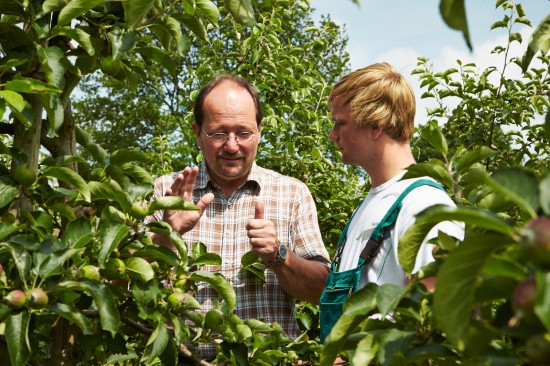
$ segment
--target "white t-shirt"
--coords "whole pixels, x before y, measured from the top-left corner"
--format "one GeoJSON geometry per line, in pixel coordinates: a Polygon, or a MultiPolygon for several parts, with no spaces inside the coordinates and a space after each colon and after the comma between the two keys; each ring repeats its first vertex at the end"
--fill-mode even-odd
{"type": "MultiPolygon", "coordinates": [[[[390,283],[405,286],[409,280],[407,275],[398,262],[398,245],[399,239],[414,222],[416,214],[431,206],[437,204],[444,204],[455,207],[454,203],[445,192],[435,187],[423,185],[414,189],[403,199],[402,206],[395,224],[390,233],[390,237],[381,244],[381,249],[376,258],[363,269],[360,282],[360,288],[364,287],[368,283],[373,282],[379,285],[390,283]]],[[[402,172],[383,184],[370,190],[355,214],[347,232],[347,238],[337,271],[344,271],[356,268],[358,265],[359,257],[371,234],[401,193],[413,182],[421,178],[410,179],[399,181],[406,172],[402,172]]],[[[433,245],[425,243],[429,240],[437,236],[439,230],[459,239],[463,239],[464,233],[463,224],[448,221],[439,223],[429,232],[420,248],[417,256],[413,273],[417,272],[420,268],[434,260],[432,253],[433,245]]]]}

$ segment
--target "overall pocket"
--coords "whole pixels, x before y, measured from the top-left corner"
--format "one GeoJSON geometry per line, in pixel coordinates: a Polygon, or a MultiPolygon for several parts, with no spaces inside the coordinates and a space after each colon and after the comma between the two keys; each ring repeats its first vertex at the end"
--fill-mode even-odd
{"type": "Polygon", "coordinates": [[[361,270],[358,266],[356,269],[342,272],[333,272],[328,276],[325,288],[320,299],[320,337],[322,343],[325,340],[336,322],[343,313],[343,305],[346,300],[357,288],[359,281],[361,270]]]}

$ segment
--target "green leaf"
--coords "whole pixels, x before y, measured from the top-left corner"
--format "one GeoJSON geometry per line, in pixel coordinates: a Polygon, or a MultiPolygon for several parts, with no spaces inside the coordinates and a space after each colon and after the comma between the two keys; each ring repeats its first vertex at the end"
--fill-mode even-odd
{"type": "Polygon", "coordinates": [[[26,105],[26,103],[23,97],[18,93],[14,91],[8,90],[0,90],[0,97],[2,97],[8,104],[11,108],[16,110],[20,112],[22,112],[26,105]]]}
{"type": "Polygon", "coordinates": [[[535,313],[539,318],[542,322],[548,331],[550,331],[550,312],[547,310],[550,309],[550,273],[537,272],[535,278],[537,291],[536,300],[534,308],[535,313]]]}
{"type": "Polygon", "coordinates": [[[50,38],[58,36],[64,36],[69,38],[75,41],[91,56],[96,56],[96,49],[92,41],[92,37],[88,33],[83,30],[79,28],[72,28],[68,26],[62,27],[58,25],[53,28],[50,34],[50,38]]]}
{"type": "Polygon", "coordinates": [[[38,273],[41,278],[45,279],[53,275],[61,273],[61,266],[78,253],[83,251],[83,249],[69,249],[67,250],[63,250],[57,251],[49,255],[45,261],[41,263],[38,273]]]}
{"type": "Polygon", "coordinates": [[[168,344],[170,335],[169,334],[164,323],[160,322],[159,323],[149,338],[144,352],[141,359],[141,362],[147,364],[151,364],[154,359],[160,356],[168,344]]]}
{"type": "Polygon", "coordinates": [[[132,203],[128,193],[124,191],[116,181],[112,179],[108,179],[103,182],[90,181],[89,185],[92,202],[95,202],[101,200],[113,200],[119,204],[122,209],[126,212],[131,208],[132,203]]]}
{"type": "Polygon", "coordinates": [[[421,177],[429,176],[445,185],[446,187],[453,188],[453,182],[452,178],[449,173],[445,168],[441,166],[428,163],[418,163],[408,167],[406,172],[402,179],[416,178],[421,177]]]}
{"type": "Polygon", "coordinates": [[[3,208],[9,204],[16,198],[19,193],[19,189],[16,187],[9,185],[5,184],[1,179],[0,182],[0,208],[3,208]]]}
{"type": "MultiPolygon", "coordinates": [[[[178,55],[182,55],[186,49],[185,38],[182,33],[181,25],[174,17],[167,17],[155,19],[153,23],[150,27],[150,29],[160,42],[165,50],[175,50],[178,55]]],[[[172,67],[171,63],[172,59],[168,60],[164,56],[160,57],[153,57],[144,53],[142,56],[147,56],[154,59],[157,63],[162,64],[166,63],[165,68],[170,71],[172,67]]]]}
{"type": "Polygon", "coordinates": [[[118,246],[129,234],[129,228],[125,223],[121,223],[112,221],[102,221],[100,225],[99,232],[100,242],[101,246],[98,255],[98,264],[103,265],[110,255],[118,246]]]}
{"type": "Polygon", "coordinates": [[[441,155],[446,156],[448,151],[448,147],[447,142],[443,134],[440,129],[437,125],[437,123],[428,123],[423,129],[422,127],[421,133],[422,137],[428,141],[441,155]]]}
{"type": "Polygon", "coordinates": [[[174,17],[176,19],[195,34],[198,38],[207,43],[208,37],[205,28],[201,21],[197,17],[187,14],[175,14],[174,17]]]}
{"type": "Polygon", "coordinates": [[[169,238],[174,246],[175,246],[180,256],[182,262],[187,262],[188,258],[188,249],[187,245],[185,241],[181,236],[180,234],[175,231],[171,231],[169,235],[169,238]]]}
{"type": "Polygon", "coordinates": [[[403,295],[403,290],[400,286],[393,284],[384,284],[379,287],[376,294],[376,301],[378,309],[384,318],[385,317],[393,312],[397,306],[401,299],[403,295]]]}
{"type": "Polygon", "coordinates": [[[205,244],[201,242],[198,242],[193,245],[192,252],[193,258],[198,258],[203,255],[207,253],[207,248],[205,244]]]}
{"type": "Polygon", "coordinates": [[[168,53],[162,50],[155,47],[140,47],[136,48],[136,52],[140,54],[145,60],[153,60],[158,64],[162,66],[172,75],[176,75],[177,67],[173,60],[168,53]]]}
{"type": "Polygon", "coordinates": [[[368,333],[358,342],[352,360],[351,360],[354,365],[371,365],[375,359],[379,349],[379,345],[375,338],[374,333],[368,333]]]}
{"type": "Polygon", "coordinates": [[[217,25],[220,17],[220,13],[218,7],[212,1],[208,0],[195,0],[196,5],[196,9],[200,12],[204,14],[204,15],[213,25],[217,25]]]}
{"type": "Polygon", "coordinates": [[[126,273],[132,278],[146,283],[151,280],[155,277],[155,273],[150,263],[146,260],[142,258],[138,257],[132,257],[125,260],[126,268],[126,273]]]}
{"type": "Polygon", "coordinates": [[[224,0],[224,4],[234,18],[240,23],[246,26],[252,26],[257,23],[255,18],[254,11],[252,5],[251,0],[224,0]]]}
{"type": "Polygon", "coordinates": [[[6,319],[4,335],[9,353],[10,360],[12,365],[26,365],[31,357],[31,352],[28,333],[30,321],[30,313],[27,311],[22,311],[13,313],[6,319]]]}
{"type": "Polygon", "coordinates": [[[398,253],[398,260],[406,273],[411,274],[413,270],[419,248],[429,231],[437,224],[443,221],[453,221],[464,222],[467,226],[476,227],[487,230],[490,230],[503,235],[504,237],[517,239],[517,236],[512,228],[491,212],[471,207],[457,207],[455,208],[444,205],[434,205],[421,212],[417,217],[415,222],[405,233],[399,240],[398,253]]]}
{"type": "Polygon", "coordinates": [[[465,8],[464,4],[464,0],[440,0],[440,13],[445,23],[451,28],[462,32],[467,45],[470,50],[472,50],[472,47],[469,34],[467,21],[465,8]]]}
{"type": "Polygon", "coordinates": [[[382,360],[390,360],[394,364],[405,364],[406,360],[403,354],[403,350],[410,348],[410,344],[414,337],[414,332],[410,331],[405,331],[397,329],[389,329],[381,333],[380,337],[378,358],[382,360]]]}
{"type": "Polygon", "coordinates": [[[468,151],[454,162],[454,168],[456,172],[460,173],[470,168],[475,164],[484,160],[496,154],[496,151],[486,146],[482,146],[468,151]]]}
{"type": "Polygon", "coordinates": [[[83,335],[90,335],[94,333],[94,329],[93,322],[80,312],[80,309],[67,305],[63,303],[58,302],[48,306],[48,310],[49,310],[59,315],[68,320],[73,324],[77,325],[82,331],[83,335]]]}
{"type": "Polygon", "coordinates": [[[127,1],[123,2],[124,9],[125,19],[128,25],[130,31],[134,31],[141,23],[143,19],[151,8],[155,2],[155,0],[135,0],[133,1],[127,1]]]}
{"type": "Polygon", "coordinates": [[[57,94],[49,94],[47,95],[41,95],[40,99],[47,113],[48,119],[50,123],[49,127],[52,134],[57,134],[57,132],[61,127],[64,121],[64,107],[63,103],[57,94]]]}
{"type": "Polygon", "coordinates": [[[76,216],[72,209],[64,203],[60,202],[53,202],[47,204],[47,207],[55,212],[68,221],[72,221],[76,219],[76,216]]]}
{"type": "Polygon", "coordinates": [[[99,312],[101,327],[104,330],[110,332],[113,337],[115,336],[120,326],[120,315],[112,294],[105,284],[99,282],[86,279],[81,279],[78,281],[64,281],[57,284],[54,287],[51,291],[54,292],[60,291],[61,292],[68,290],[86,292],[91,295],[99,312]]]}
{"type": "MultiPolygon", "coordinates": [[[[137,42],[137,38],[136,34],[129,32],[124,32],[121,28],[115,27],[108,33],[108,37],[110,41],[111,45],[111,54],[114,59],[120,59],[121,55],[127,52],[133,48],[137,42]]],[[[123,69],[126,70],[126,67],[123,69]]]]}
{"type": "Polygon", "coordinates": [[[180,262],[179,257],[170,249],[164,246],[148,246],[138,251],[133,255],[144,258],[149,258],[157,260],[173,266],[177,266],[180,262]]]}
{"type": "Polygon", "coordinates": [[[195,205],[176,196],[164,196],[152,201],[149,207],[151,211],[166,210],[199,210],[195,205]]]}
{"type": "Polygon", "coordinates": [[[0,222],[0,240],[2,240],[7,237],[16,232],[23,227],[19,226],[12,223],[6,222],[0,222]]]}
{"type": "Polygon", "coordinates": [[[533,57],[539,50],[544,55],[547,53],[550,47],[550,14],[544,18],[531,35],[527,49],[522,59],[522,68],[523,72],[526,72],[533,57]]]}
{"type": "Polygon", "coordinates": [[[0,13],[3,14],[15,15],[20,17],[23,18],[26,16],[26,12],[24,7],[18,2],[14,0],[4,0],[4,1],[0,3],[0,13]]]}
{"type": "Polygon", "coordinates": [[[447,334],[447,338],[456,346],[460,348],[463,343],[472,315],[476,285],[484,264],[494,252],[513,242],[508,236],[492,233],[475,233],[466,237],[462,244],[452,251],[440,268],[437,278],[437,285],[434,295],[434,313],[443,331],[447,334]]]}
{"type": "Polygon", "coordinates": [[[326,340],[324,350],[321,356],[320,366],[331,366],[350,335],[356,328],[360,322],[367,318],[368,314],[376,307],[376,294],[378,287],[375,283],[369,283],[363,288],[352,294],[344,304],[344,311],[342,315],[335,324],[326,340]]]}
{"type": "Polygon", "coordinates": [[[147,160],[146,156],[142,153],[138,151],[134,150],[129,150],[123,149],[115,151],[110,155],[109,160],[109,164],[116,165],[120,166],[126,163],[133,162],[146,162],[147,160]]]}
{"type": "Polygon", "coordinates": [[[222,257],[217,254],[213,253],[207,253],[199,257],[194,259],[193,264],[194,265],[202,266],[203,265],[221,265],[222,261],[222,257]]]}
{"type": "Polygon", "coordinates": [[[545,117],[545,120],[543,128],[544,130],[544,134],[547,140],[550,141],[550,110],[548,110],[545,117]]]}
{"type": "Polygon", "coordinates": [[[235,291],[233,287],[221,274],[204,271],[199,270],[191,273],[189,277],[195,281],[200,281],[208,283],[226,302],[229,310],[229,312],[233,312],[236,305],[236,295],[235,291]]]}
{"type": "Polygon", "coordinates": [[[77,126],[75,129],[76,139],[77,142],[92,155],[95,160],[100,163],[106,163],[109,157],[109,155],[103,148],[98,145],[94,143],[89,133],[82,129],[77,126]]]}
{"type": "Polygon", "coordinates": [[[265,333],[269,334],[269,333],[273,332],[273,330],[269,325],[264,322],[257,319],[247,319],[243,321],[253,332],[258,333],[265,333]]]}
{"type": "Polygon", "coordinates": [[[5,90],[9,90],[21,93],[35,94],[50,93],[59,93],[62,91],[53,85],[49,85],[39,80],[31,78],[16,76],[11,80],[7,81],[5,85],[5,90]]]}
{"type": "Polygon", "coordinates": [[[252,265],[257,262],[258,262],[259,258],[257,254],[252,251],[250,251],[246,253],[241,257],[241,265],[244,267],[252,265]]]}
{"type": "Polygon", "coordinates": [[[0,243],[0,253],[5,252],[10,253],[18,272],[20,280],[24,283],[26,283],[30,275],[31,265],[32,261],[29,253],[22,245],[14,243],[0,243]]]}
{"type": "Polygon", "coordinates": [[[43,175],[56,178],[71,185],[77,189],[80,193],[86,202],[91,202],[91,198],[89,186],[83,178],[79,174],[72,170],[66,167],[51,166],[43,170],[43,175]]]}
{"type": "Polygon", "coordinates": [[[537,216],[536,210],[539,208],[538,184],[536,176],[531,172],[522,168],[509,167],[502,168],[494,172],[491,177],[487,176],[483,176],[485,184],[489,186],[496,192],[501,195],[503,199],[513,202],[532,218],[537,216]]]}
{"type": "Polygon", "coordinates": [[[99,5],[103,4],[104,0],[70,0],[65,7],[62,8],[59,14],[58,21],[58,25],[63,25],[70,24],[73,19],[77,18],[85,13],[99,5]]]}
{"type": "Polygon", "coordinates": [[[90,220],[84,217],[81,217],[71,222],[70,221],[61,237],[61,241],[71,248],[82,248],[86,246],[90,241],[93,237],[94,233],[90,220]]]}
{"type": "Polygon", "coordinates": [[[550,216],[550,174],[547,174],[541,181],[539,185],[540,201],[541,208],[543,209],[544,213],[548,216],[550,216]]]}

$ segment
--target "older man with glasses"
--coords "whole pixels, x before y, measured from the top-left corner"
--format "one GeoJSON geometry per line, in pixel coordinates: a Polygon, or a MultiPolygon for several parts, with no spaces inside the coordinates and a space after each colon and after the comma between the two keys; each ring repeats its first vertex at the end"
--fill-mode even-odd
{"type": "MultiPolygon", "coordinates": [[[[298,180],[258,166],[255,161],[262,130],[262,111],[257,91],[249,82],[240,77],[224,74],[215,78],[202,88],[195,99],[193,131],[204,158],[199,166],[158,178],[155,183],[155,197],[174,195],[193,203],[198,207],[199,211],[171,211],[157,212],[150,220],[167,222],[183,236],[190,248],[197,242],[203,243],[209,252],[222,256],[222,266],[207,266],[205,270],[218,271],[234,286],[237,296],[236,314],[242,319],[261,319],[269,323],[276,322],[281,325],[285,336],[296,338],[300,331],[296,321],[294,300],[303,300],[317,304],[325,284],[330,261],[319,231],[316,208],[307,186],[298,180]],[[240,268],[242,255],[252,250],[267,267],[265,282],[240,268]]],[[[204,283],[195,295],[205,312],[212,309],[213,301],[218,298],[216,291],[204,283]]],[[[199,349],[203,358],[214,359],[216,350],[214,345],[202,345],[199,349]]],[[[159,244],[171,245],[165,236],[153,235],[153,241],[159,244]]]]}

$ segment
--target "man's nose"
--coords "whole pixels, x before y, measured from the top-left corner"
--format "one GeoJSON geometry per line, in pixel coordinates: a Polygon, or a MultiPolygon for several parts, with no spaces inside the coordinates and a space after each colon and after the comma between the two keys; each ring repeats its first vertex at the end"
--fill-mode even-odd
{"type": "Polygon", "coordinates": [[[238,151],[239,147],[236,136],[229,135],[227,140],[224,145],[225,150],[229,152],[234,152],[238,151]]]}
{"type": "Polygon", "coordinates": [[[335,141],[337,141],[338,135],[337,137],[337,133],[336,133],[334,128],[332,128],[328,136],[330,140],[335,141]]]}

